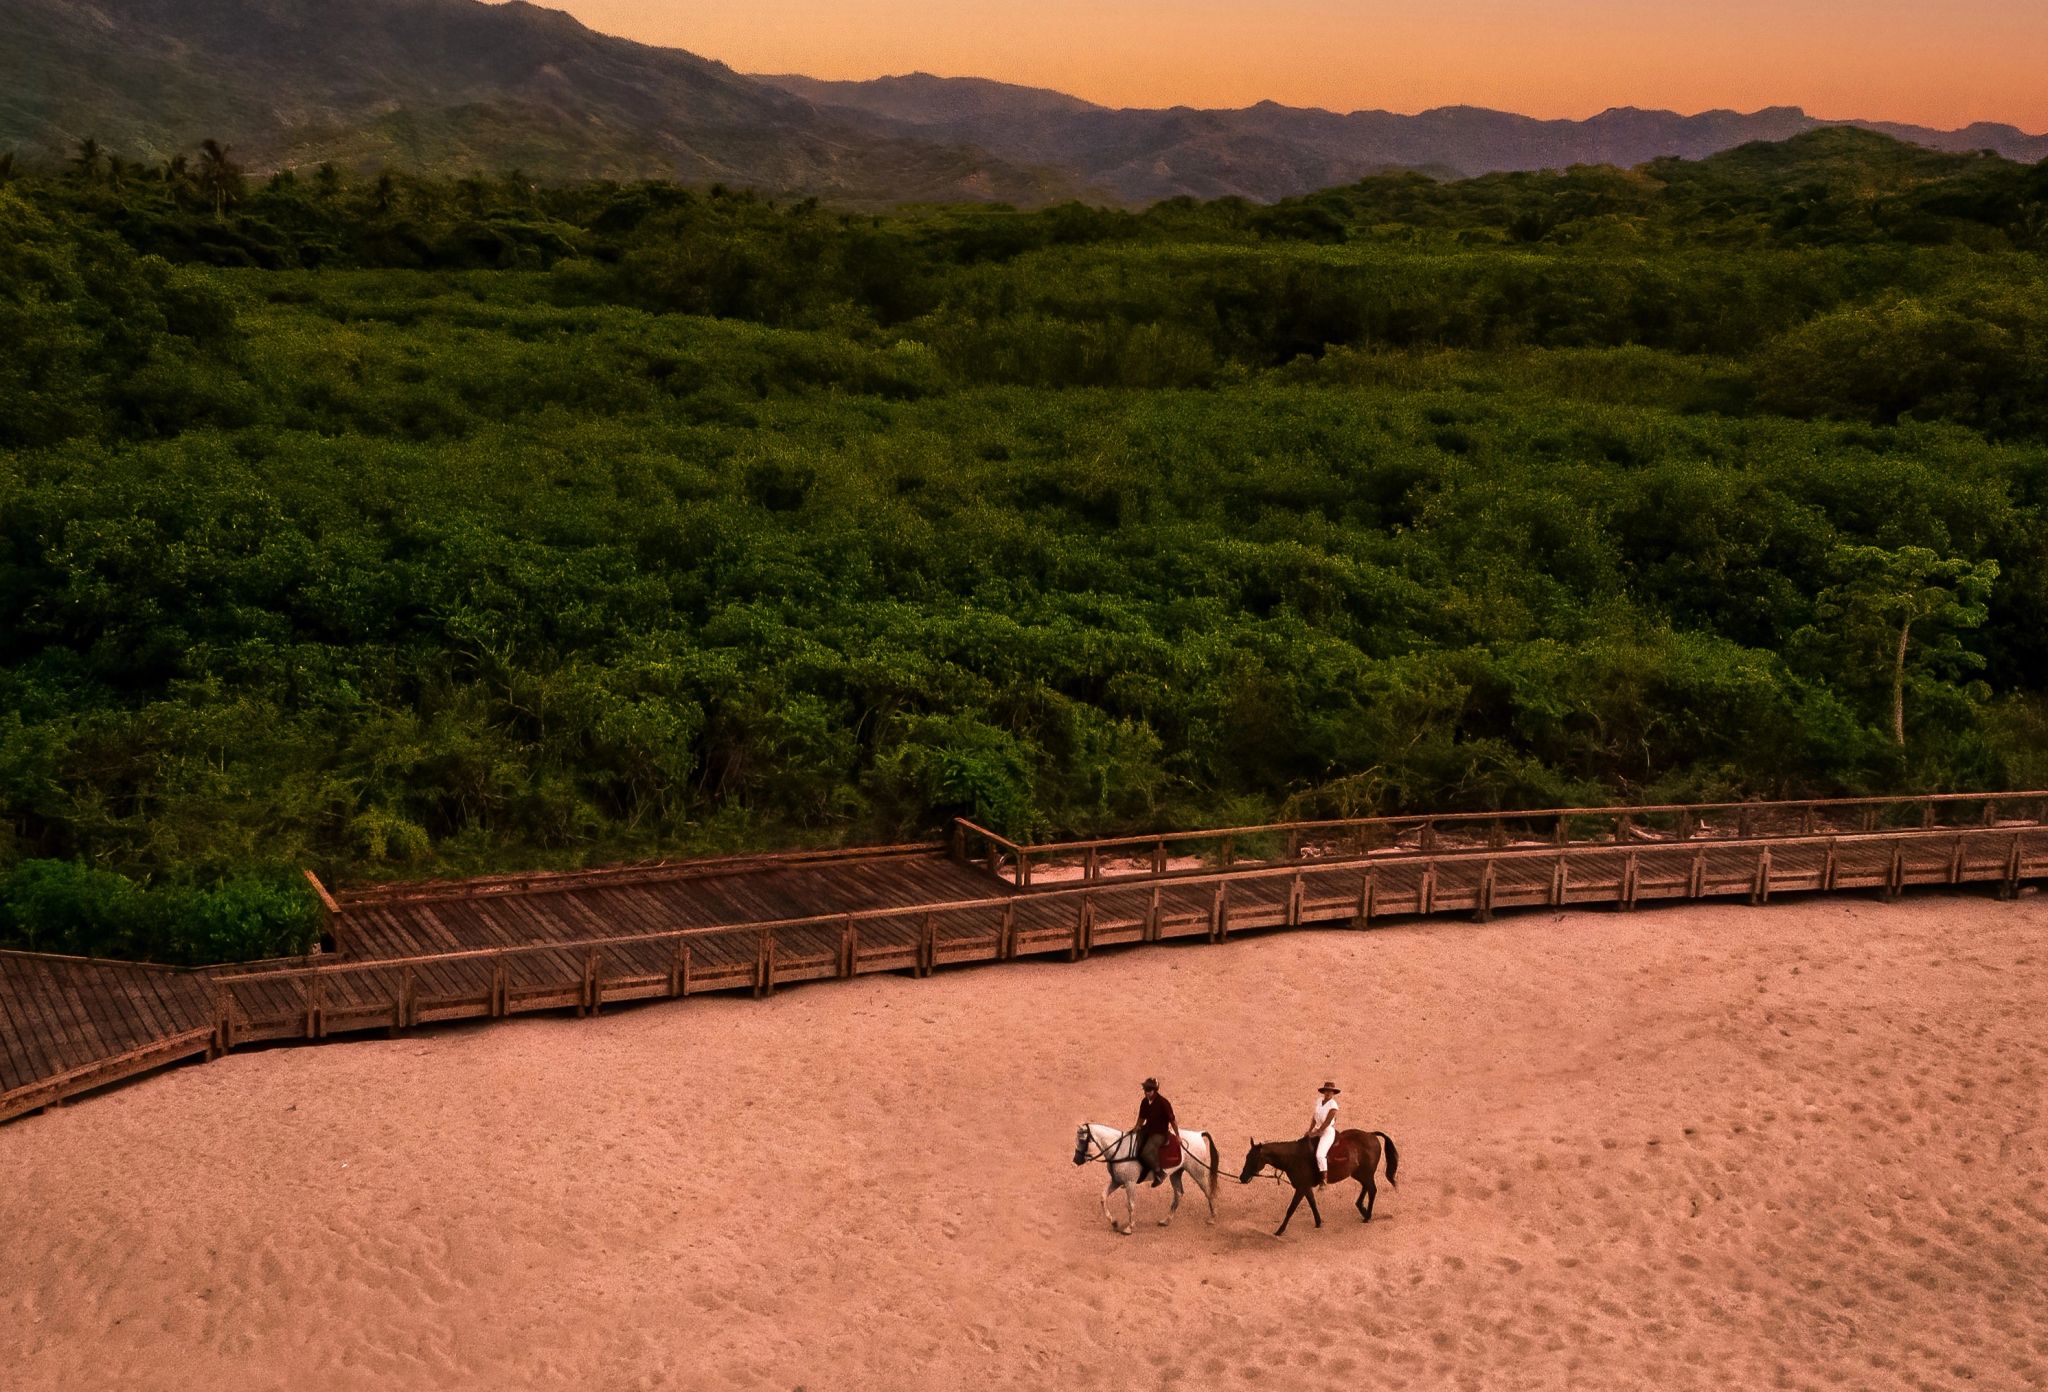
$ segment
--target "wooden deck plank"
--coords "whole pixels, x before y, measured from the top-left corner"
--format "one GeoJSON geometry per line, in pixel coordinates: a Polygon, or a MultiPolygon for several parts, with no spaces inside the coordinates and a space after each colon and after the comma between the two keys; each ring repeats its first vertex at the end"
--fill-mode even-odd
{"type": "Polygon", "coordinates": [[[0,1031],[4,1031],[4,1050],[0,1050],[0,1067],[8,1068],[7,1081],[0,1091],[11,1091],[51,1071],[37,1046],[39,1019],[18,997],[18,980],[30,966],[20,958],[0,955],[0,1031]]]}
{"type": "Polygon", "coordinates": [[[27,976],[25,981],[32,1007],[37,1013],[46,1047],[45,1052],[53,1072],[67,1072],[88,1062],[92,1056],[79,1039],[76,1023],[64,1007],[52,966],[27,976]]]}

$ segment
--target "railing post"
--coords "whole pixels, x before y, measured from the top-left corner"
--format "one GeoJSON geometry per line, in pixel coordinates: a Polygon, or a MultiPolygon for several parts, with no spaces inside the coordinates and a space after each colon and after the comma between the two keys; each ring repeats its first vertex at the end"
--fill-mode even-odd
{"type": "Polygon", "coordinates": [[[1020,846],[1018,850],[1017,884],[1021,888],[1028,888],[1031,883],[1030,853],[1028,849],[1020,846]]]}
{"type": "Polygon", "coordinates": [[[1373,911],[1376,886],[1376,870],[1367,869],[1362,878],[1359,893],[1355,926],[1362,928],[1369,927],[1373,911]]]}
{"type": "Polygon", "coordinates": [[[1561,813],[1557,816],[1553,840],[1554,845],[1561,848],[1567,844],[1568,836],[1568,815],[1561,813]]]}
{"type": "Polygon", "coordinates": [[[1286,859],[1290,863],[1298,861],[1300,857],[1301,837],[1299,830],[1290,830],[1287,839],[1286,859]]]}
{"type": "Polygon", "coordinates": [[[1561,907],[1565,904],[1568,885],[1568,856],[1560,853],[1554,865],[1550,890],[1550,906],[1561,907]]]}
{"type": "Polygon", "coordinates": [[[1433,914],[1438,875],[1436,862],[1432,859],[1426,865],[1422,876],[1419,899],[1419,912],[1423,915],[1433,914]]]}
{"type": "Polygon", "coordinates": [[[1752,904],[1762,904],[1768,901],[1771,882],[1771,851],[1767,845],[1761,849],[1758,860],[1752,890],[1752,904]]]}
{"type": "Polygon", "coordinates": [[[492,1015],[501,1018],[509,1014],[509,976],[506,962],[502,955],[494,960],[492,976],[492,1015]]]}
{"type": "Polygon", "coordinates": [[[1475,901],[1474,921],[1483,923],[1492,920],[1492,906],[1496,882],[1496,862],[1490,856],[1485,863],[1475,901]]]}
{"type": "Polygon", "coordinates": [[[601,980],[599,972],[599,951],[593,950],[588,954],[585,972],[585,982],[587,1005],[587,1013],[594,1016],[600,1012],[601,1004],[601,980]]]}
{"type": "Polygon", "coordinates": [[[1301,872],[1297,871],[1292,878],[1289,890],[1286,911],[1286,921],[1289,926],[1298,926],[1301,922],[1303,887],[1303,878],[1301,872]]]}
{"type": "Polygon", "coordinates": [[[1964,838],[1959,835],[1955,840],[1950,862],[1948,880],[1950,885],[1960,884],[1964,855],[1964,838]]]}
{"type": "Polygon", "coordinates": [[[1158,941],[1160,936],[1160,916],[1162,892],[1159,886],[1155,884],[1150,893],[1143,936],[1145,941],[1152,942],[1158,941]]]}
{"type": "Polygon", "coordinates": [[[223,1054],[233,1047],[233,1010],[231,988],[224,983],[216,985],[215,1017],[215,1050],[217,1054],[223,1054]]]}
{"type": "Polygon", "coordinates": [[[1697,899],[1703,895],[1705,871],[1705,849],[1696,850],[1688,875],[1688,898],[1697,899]]]}
{"type": "Polygon", "coordinates": [[[2022,864],[2021,832],[2014,832],[2006,868],[2006,875],[2003,896],[2008,899],[2017,898],[2019,893],[2022,864]]]}
{"type": "Polygon", "coordinates": [[[919,965],[915,972],[917,976],[929,976],[935,967],[936,943],[935,916],[928,911],[923,917],[919,942],[919,965]]]}
{"type": "Polygon", "coordinates": [[[1895,900],[1903,892],[1905,871],[1902,845],[1894,843],[1887,872],[1884,896],[1887,900],[1895,900]]]}
{"type": "Polygon", "coordinates": [[[669,972],[668,995],[672,998],[681,998],[684,994],[684,976],[687,947],[687,938],[677,937],[672,955],[669,972]]]}
{"type": "Polygon", "coordinates": [[[1838,870],[1838,838],[1830,837],[1827,842],[1823,871],[1823,880],[1822,887],[1824,891],[1831,891],[1835,889],[1838,870]]]}
{"type": "Polygon", "coordinates": [[[999,957],[1003,960],[1013,960],[1016,954],[1016,934],[1015,905],[1013,901],[1005,901],[1003,908],[999,933],[999,957]]]}
{"type": "Polygon", "coordinates": [[[840,977],[851,978],[855,973],[855,965],[857,950],[857,924],[852,914],[847,914],[842,927],[840,954],[840,977]]]}
{"type": "Polygon", "coordinates": [[[414,968],[408,964],[403,971],[401,986],[401,1026],[410,1028],[418,1024],[418,1013],[417,978],[414,968]]]}
{"type": "Polygon", "coordinates": [[[1630,814],[1624,812],[1618,815],[1615,820],[1613,837],[1615,844],[1626,844],[1630,838],[1630,830],[1633,822],[1630,814]]]}
{"type": "Polygon", "coordinates": [[[1165,873],[1167,859],[1164,839],[1154,843],[1152,859],[1152,872],[1156,877],[1165,873]]]}
{"type": "Polygon", "coordinates": [[[1100,879],[1100,865],[1098,849],[1090,845],[1086,852],[1084,864],[1084,883],[1093,883],[1100,879]]]}
{"type": "Polygon", "coordinates": [[[1635,906],[1639,868],[1638,852],[1630,851],[1625,858],[1621,880],[1619,906],[1623,911],[1632,911],[1635,906]]]}

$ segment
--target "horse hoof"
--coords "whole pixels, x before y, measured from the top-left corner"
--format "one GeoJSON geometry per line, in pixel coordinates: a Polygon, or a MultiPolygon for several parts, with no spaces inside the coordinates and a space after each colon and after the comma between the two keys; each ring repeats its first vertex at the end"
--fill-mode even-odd
{"type": "Polygon", "coordinates": [[[1158,1221],[1158,1226],[1163,1227],[1170,1226],[1171,1218],[1163,1218],[1158,1221]]]}

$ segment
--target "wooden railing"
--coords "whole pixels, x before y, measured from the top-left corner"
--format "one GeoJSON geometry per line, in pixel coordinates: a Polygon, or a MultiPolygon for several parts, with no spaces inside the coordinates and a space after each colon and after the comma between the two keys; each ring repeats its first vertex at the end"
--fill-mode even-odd
{"type": "MultiPolygon", "coordinates": [[[[1099,946],[1189,938],[1222,941],[1236,931],[1306,924],[1366,926],[1388,917],[1466,912],[1481,919],[1511,907],[1611,906],[1730,897],[1760,902],[1785,892],[1874,891],[1889,897],[1909,887],[1987,885],[2009,896],[2027,882],[2048,879],[2048,825],[1998,815],[2041,794],[1854,802],[1877,820],[1917,807],[1918,826],[1808,834],[1771,831],[1733,837],[1691,807],[1690,834],[1651,832],[1537,844],[1486,844],[1494,813],[1425,819],[1361,819],[1342,826],[1478,826],[1482,835],[1458,845],[1444,832],[1433,848],[1315,856],[1297,842],[1295,858],[1135,876],[1101,874],[1023,893],[996,887],[976,898],[770,920],[339,963],[282,963],[190,973],[212,993],[212,1023],[0,1096],[0,1119],[193,1052],[214,1053],[246,1043],[565,1008],[588,1014],[619,1001],[738,989],[766,994],[790,982],[904,969],[923,976],[941,965],[1056,953],[1079,959],[1099,946]],[[1968,825],[1925,827],[1928,807],[1961,813],[1968,825]]],[[[1022,847],[982,828],[961,824],[952,849],[1020,875],[1043,847],[1022,847]]],[[[1500,819],[1606,817],[1625,828],[1664,808],[1499,814],[1500,819]]],[[[1807,820],[1796,809],[1841,810],[1839,803],[1724,805],[1807,820]]],[[[1083,846],[1152,846],[1180,838],[1116,838],[1083,846]]],[[[1261,827],[1205,833],[1207,840],[1275,830],[1261,827]]]]}
{"type": "MultiPolygon", "coordinates": [[[[2006,892],[2048,874],[2048,825],[1984,826],[1733,839],[1706,835],[1655,841],[1598,841],[1256,863],[1137,880],[1104,878],[978,898],[746,923],[251,972],[215,971],[220,1048],[258,1040],[565,1008],[587,1014],[609,1002],[742,988],[761,996],[792,982],[900,969],[924,976],[941,963],[1002,960],[1052,951],[1080,958],[1098,945],[1197,936],[1219,941],[1235,930],[1316,922],[1366,924],[1379,917],[1468,912],[1483,918],[1504,907],[1609,904],[1626,909],[1644,901],[1737,896],[1760,902],[1774,893],[1865,888],[1891,895],[1911,886],[1989,883],[2006,892]]],[[[981,844],[1002,852],[1014,845],[991,835],[981,844]]]]}
{"type": "Polygon", "coordinates": [[[2048,821],[2048,790],[1997,793],[1538,809],[1281,822],[1184,832],[1133,835],[1025,845],[959,818],[951,844],[956,860],[978,865],[1015,887],[1029,889],[1057,883],[1116,883],[1195,874],[1245,863],[1288,865],[1386,855],[1421,855],[1536,845],[1552,846],[1757,839],[1950,826],[2038,825],[2048,821]]]}

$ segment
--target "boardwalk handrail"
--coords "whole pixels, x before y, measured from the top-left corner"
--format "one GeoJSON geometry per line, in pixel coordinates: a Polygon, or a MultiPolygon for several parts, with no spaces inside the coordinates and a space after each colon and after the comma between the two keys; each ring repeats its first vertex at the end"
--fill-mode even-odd
{"type": "MultiPolygon", "coordinates": [[[[1815,833],[1819,817],[1832,813],[1876,813],[1888,808],[1919,810],[1923,827],[1935,827],[1935,808],[1975,804],[1982,808],[1981,825],[1992,825],[2001,804],[2035,803],[2034,822],[2048,821],[2048,790],[2011,791],[1788,800],[1650,804],[1377,815],[1368,817],[1299,820],[1162,833],[1146,833],[1021,845],[956,818],[956,843],[971,835],[1011,852],[1007,858],[991,852],[985,860],[990,872],[1020,887],[1032,886],[1033,869],[1062,858],[1081,857],[1081,878],[1096,883],[1153,879],[1168,874],[1166,847],[1221,843],[1223,864],[1234,862],[1234,841],[1285,835],[1288,839],[1287,855],[1277,863],[1298,864],[1304,839],[1348,834],[1358,843],[1350,858],[1393,850],[1378,844],[1377,832],[1420,832],[1416,855],[1433,852],[1439,831],[1476,826],[1492,829],[1497,847],[1507,824],[1555,821],[1552,845],[1582,844],[1607,838],[1623,843],[1642,820],[1677,817],[1677,840],[1691,840],[1707,816],[1733,815],[1739,823],[1734,841],[1761,835],[1776,839],[1815,833]],[[1141,849],[1152,849],[1150,868],[1119,873],[1104,873],[1102,852],[1141,849]],[[1790,814],[1801,814],[1800,830],[1785,833],[1757,832],[1752,823],[1790,814]],[[1570,834],[1573,822],[1602,821],[1612,829],[1608,837],[1580,838],[1570,834]]],[[[1875,830],[1877,816],[1866,814],[1862,830],[1875,830]]]]}
{"type": "MultiPolygon", "coordinates": [[[[79,1060],[0,1091],[0,1120],[190,1054],[219,1054],[248,1043],[574,1007],[582,1015],[614,1002],[750,988],[760,996],[792,982],[908,968],[923,977],[939,965],[1063,952],[1073,961],[1102,946],[1190,937],[1222,942],[1238,931],[1319,924],[1369,927],[1377,919],[1469,912],[1481,920],[1504,908],[1609,905],[1625,911],[1643,902],[1743,896],[1762,904],[1775,893],[1877,890],[1890,899],[1909,887],[1992,883],[2008,898],[2026,882],[2048,879],[2048,822],[1987,819],[1976,823],[1784,834],[1503,845],[1456,841],[1424,853],[1257,861],[1151,879],[1074,881],[1023,894],[993,883],[974,897],[818,913],[303,965],[290,960],[189,971],[201,984],[192,1000],[144,1007],[168,1034],[99,1059],[46,1052],[46,1061],[79,1060]]],[[[121,964],[0,952],[0,968],[21,957],[78,968],[121,964]]],[[[75,1015],[52,1023],[51,1041],[78,1043],[75,1015]]],[[[88,1016],[114,1023],[107,1006],[85,1007],[88,1016]]],[[[2038,795],[1983,795],[1984,805],[2038,795]]],[[[579,920],[601,932],[612,924],[585,914],[579,920]]],[[[1862,805],[1923,800],[1862,799],[1862,805]]]]}
{"type": "MultiPolygon", "coordinates": [[[[1078,882],[1045,888],[1024,900],[1008,895],[834,912],[786,918],[683,927],[596,938],[579,938],[476,948],[257,972],[236,972],[233,967],[211,968],[209,974],[216,983],[277,981],[466,960],[599,950],[700,937],[750,935],[974,911],[998,911],[1018,903],[1093,899],[1104,893],[1132,892],[1143,887],[1131,883],[1078,882]]],[[[1695,843],[1697,849],[1709,844],[1719,850],[1845,846],[1875,843],[1908,845],[1968,835],[1970,828],[1937,828],[1900,831],[1758,838],[1695,843]]],[[[1509,863],[1571,855],[1582,857],[1626,856],[1648,850],[1676,850],[1684,843],[1660,843],[1651,846],[1581,843],[1564,847],[1539,846],[1439,851],[1425,856],[1404,858],[1404,864],[1452,860],[1509,863]]],[[[1361,861],[1332,859],[1302,864],[1257,864],[1174,877],[1169,883],[1180,890],[1295,876],[1318,877],[1358,871],[1361,861]]]]}

